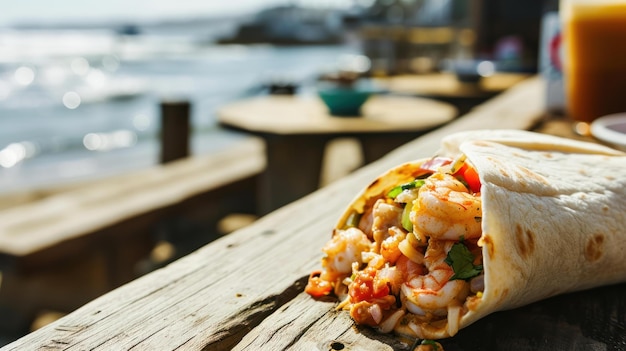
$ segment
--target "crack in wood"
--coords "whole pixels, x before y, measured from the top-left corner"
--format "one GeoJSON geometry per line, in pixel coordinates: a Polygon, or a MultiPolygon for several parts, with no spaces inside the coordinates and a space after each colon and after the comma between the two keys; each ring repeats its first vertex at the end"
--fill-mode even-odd
{"type": "Polygon", "coordinates": [[[205,345],[202,350],[209,351],[230,350],[242,340],[248,332],[260,324],[266,318],[273,313],[279,308],[295,298],[299,294],[302,292],[308,278],[308,275],[298,279],[286,289],[280,293],[276,295],[269,296],[252,304],[235,315],[219,330],[214,335],[211,342],[205,345]]]}
{"type": "MultiPolygon", "coordinates": [[[[281,325],[276,331],[276,332],[271,335],[267,341],[268,342],[269,342],[275,337],[273,336],[279,335],[282,330],[290,326],[295,320],[296,319],[292,319],[287,322],[281,325]]],[[[255,343],[254,342],[258,336],[258,334],[252,341],[251,339],[251,343],[255,343]]],[[[304,333],[300,333],[297,335],[297,339],[298,338],[304,333]]],[[[288,345],[289,346],[293,345],[293,342],[295,341],[291,341],[288,345]]]]}
{"type": "MultiPolygon", "coordinates": [[[[307,331],[311,329],[313,325],[314,325],[323,318],[321,318],[321,317],[310,323],[304,328],[296,335],[290,341],[286,346],[285,349],[291,348],[291,347],[295,345],[298,340],[307,333],[307,331]]],[[[293,322],[293,320],[290,321],[290,322],[282,326],[279,330],[287,326],[293,322]]]]}
{"type": "Polygon", "coordinates": [[[51,340],[51,343],[55,344],[64,345],[68,345],[69,343],[70,342],[59,340],[51,340]]]}
{"type": "Polygon", "coordinates": [[[64,325],[60,325],[54,328],[54,329],[61,332],[67,332],[74,333],[82,330],[87,327],[81,326],[74,326],[64,325]]]}
{"type": "Polygon", "coordinates": [[[174,351],[179,350],[183,350],[187,349],[186,345],[191,341],[193,340],[195,336],[193,336],[186,340],[173,350],[174,351]]]}
{"type": "MultiPolygon", "coordinates": [[[[139,340],[131,347],[127,350],[129,351],[133,349],[138,346],[141,346],[142,344],[143,343],[151,338],[168,327],[164,326],[163,327],[156,330],[149,334],[145,337],[140,340],[139,340]]],[[[189,340],[185,341],[188,342],[189,340]]]]}

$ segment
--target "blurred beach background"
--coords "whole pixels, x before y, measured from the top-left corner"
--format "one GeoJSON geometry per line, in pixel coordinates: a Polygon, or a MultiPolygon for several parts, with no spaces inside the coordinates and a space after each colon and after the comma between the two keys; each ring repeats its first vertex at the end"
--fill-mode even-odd
{"type": "MultiPolygon", "coordinates": [[[[220,105],[248,95],[263,93],[267,83],[285,80],[303,82],[312,79],[323,70],[332,68],[343,55],[358,54],[359,48],[351,43],[277,46],[264,43],[245,45],[235,43],[223,45],[217,41],[234,35],[239,26],[265,7],[286,5],[276,1],[236,1],[217,5],[198,2],[131,2],[111,1],[94,4],[70,0],[62,0],[52,5],[39,0],[16,4],[0,15],[0,193],[65,183],[89,178],[106,176],[158,163],[159,102],[168,99],[182,99],[192,102],[192,139],[191,152],[195,154],[217,151],[239,141],[242,135],[216,128],[214,112],[220,105]]],[[[321,7],[324,11],[342,8],[341,4],[327,3],[321,7]]]]}
{"type": "MultiPolygon", "coordinates": [[[[192,108],[191,153],[196,154],[217,151],[238,141],[242,136],[234,132],[222,130],[215,125],[214,111],[221,105],[246,96],[266,93],[268,84],[296,82],[300,93],[306,94],[318,76],[337,69],[343,60],[365,54],[371,61],[371,73],[389,74],[439,70],[444,58],[473,59],[479,54],[488,59],[498,59],[500,64],[511,62],[514,70],[533,71],[536,57],[538,25],[543,1],[533,1],[522,6],[513,1],[476,3],[456,0],[263,0],[237,0],[226,2],[115,0],[100,2],[31,0],[11,4],[0,11],[0,193],[45,187],[116,174],[158,163],[159,143],[159,102],[169,99],[188,100],[192,108]],[[369,45],[363,35],[374,35],[382,28],[404,28],[444,28],[443,35],[448,27],[459,32],[454,39],[426,38],[438,44],[414,53],[408,46],[394,47],[393,36],[369,45]],[[370,31],[362,24],[374,24],[370,31]]],[[[413,42],[424,41],[417,35],[413,42]]]]}

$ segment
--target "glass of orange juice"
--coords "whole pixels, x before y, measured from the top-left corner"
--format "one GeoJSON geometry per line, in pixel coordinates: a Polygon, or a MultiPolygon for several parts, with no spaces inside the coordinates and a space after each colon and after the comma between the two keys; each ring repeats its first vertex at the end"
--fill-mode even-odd
{"type": "Polygon", "coordinates": [[[560,8],[563,30],[564,58],[564,77],[567,115],[575,122],[575,130],[581,134],[589,134],[589,123],[602,116],[626,111],[626,0],[561,0],[560,8]]]}

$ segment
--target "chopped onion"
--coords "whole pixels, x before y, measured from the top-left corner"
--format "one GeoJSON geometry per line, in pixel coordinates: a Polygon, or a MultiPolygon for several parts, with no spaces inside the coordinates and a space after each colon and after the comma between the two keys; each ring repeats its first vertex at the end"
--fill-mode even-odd
{"type": "Polygon", "coordinates": [[[388,333],[392,331],[395,327],[401,318],[404,316],[405,312],[402,310],[397,310],[384,320],[379,326],[379,330],[383,333],[388,333]]]}
{"type": "Polygon", "coordinates": [[[414,248],[427,246],[428,242],[427,238],[423,233],[414,231],[408,234],[407,235],[407,239],[409,243],[414,248]]]}
{"type": "Polygon", "coordinates": [[[368,312],[372,317],[375,323],[378,324],[382,321],[382,317],[383,317],[381,308],[380,307],[378,304],[373,304],[368,308],[368,312]]]}
{"type": "Polygon", "coordinates": [[[449,336],[453,336],[458,332],[459,328],[459,323],[461,315],[461,306],[457,305],[452,305],[448,307],[448,317],[447,315],[448,322],[447,329],[449,336]]]}
{"type": "Polygon", "coordinates": [[[403,254],[412,261],[419,264],[422,264],[424,260],[424,255],[413,247],[408,241],[409,240],[405,238],[398,246],[398,248],[402,253],[403,254]]]}
{"type": "Polygon", "coordinates": [[[409,322],[407,326],[413,331],[418,338],[423,339],[424,339],[424,333],[423,333],[421,328],[417,324],[412,321],[410,322],[409,322]]]}

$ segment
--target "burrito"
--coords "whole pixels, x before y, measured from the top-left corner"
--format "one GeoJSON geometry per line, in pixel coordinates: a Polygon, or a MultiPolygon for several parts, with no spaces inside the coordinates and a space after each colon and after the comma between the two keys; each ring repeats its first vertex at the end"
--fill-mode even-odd
{"type": "Polygon", "coordinates": [[[331,295],[339,298],[338,308],[348,310],[356,324],[371,326],[384,333],[393,333],[423,339],[439,339],[453,336],[461,329],[494,312],[514,308],[559,294],[626,281],[626,183],[626,154],[601,145],[519,130],[480,130],[454,134],[444,138],[437,156],[402,164],[381,175],[359,194],[341,215],[329,241],[322,249],[321,269],[311,273],[305,291],[315,298],[331,295]]]}

